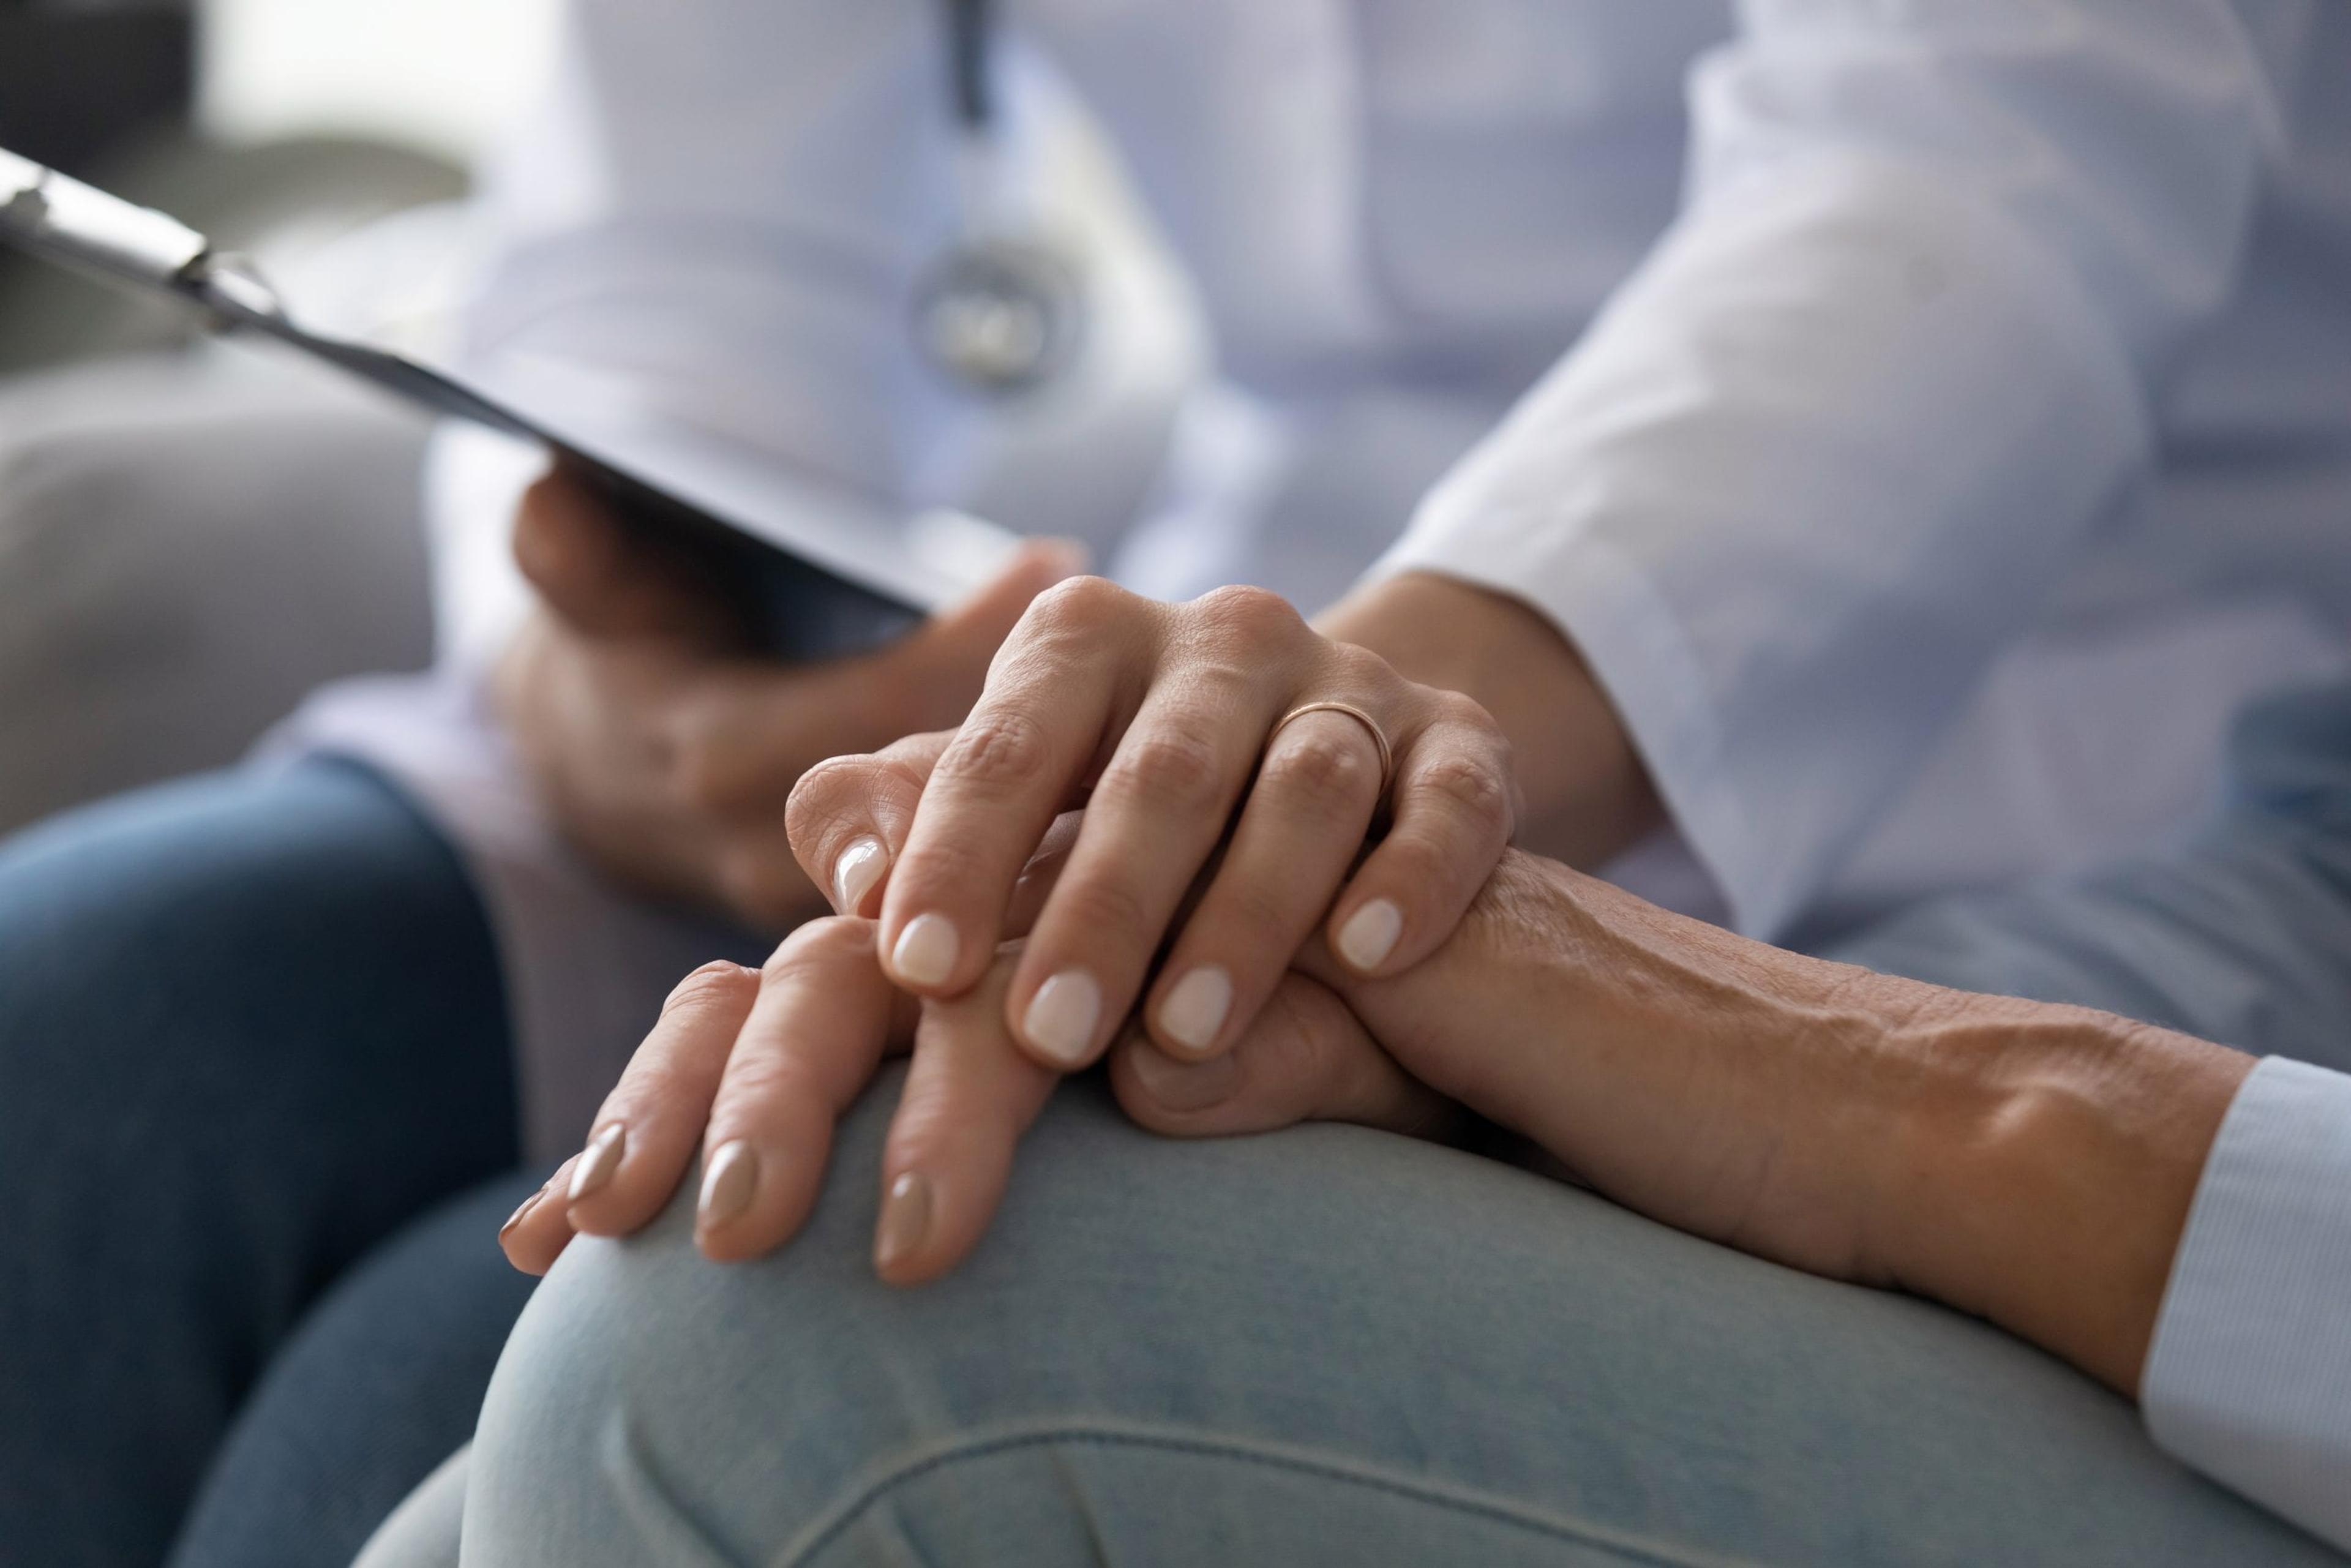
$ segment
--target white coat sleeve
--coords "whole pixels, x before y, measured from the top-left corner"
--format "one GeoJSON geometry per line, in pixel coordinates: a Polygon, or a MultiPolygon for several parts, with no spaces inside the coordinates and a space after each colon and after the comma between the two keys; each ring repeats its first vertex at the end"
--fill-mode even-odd
{"type": "Polygon", "coordinates": [[[1573,350],[1429,496],[1379,570],[1435,570],[1530,601],[1571,636],[1618,706],[1679,829],[1749,934],[1779,934],[1819,890],[2005,639],[2023,629],[2069,552],[2152,454],[2152,403],[2179,346],[2230,298],[2265,160],[2276,150],[2305,0],[1746,0],[1740,37],[1693,73],[1691,166],[1682,216],[1573,350]]]}
{"type": "Polygon", "coordinates": [[[2268,1058],[2248,1078],[2231,1106],[2200,1180],[2166,1293],[2142,1385],[2141,1401],[2152,1436],[2175,1456],[2345,1549],[2351,1550],[2351,1077],[2282,1058],[2268,1058]]]}
{"type": "MultiPolygon", "coordinates": [[[[550,365],[587,396],[747,445],[810,480],[892,505],[921,487],[920,455],[937,449],[956,412],[920,371],[908,322],[914,277],[938,255],[956,218],[955,143],[938,5],[843,0],[571,0],[553,93],[487,170],[483,198],[493,257],[466,314],[462,365],[495,386],[517,367],[543,381],[550,365]]],[[[480,439],[455,435],[439,444],[426,489],[438,547],[444,649],[465,664],[494,649],[525,601],[505,561],[505,530],[527,473],[480,439]]]]}

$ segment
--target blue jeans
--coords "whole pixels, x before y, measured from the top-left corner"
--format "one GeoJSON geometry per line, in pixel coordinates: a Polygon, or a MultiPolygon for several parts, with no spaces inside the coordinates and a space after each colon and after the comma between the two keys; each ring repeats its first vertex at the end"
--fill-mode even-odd
{"type": "MultiPolygon", "coordinates": [[[[524,1312],[490,1389],[471,1459],[441,1471],[377,1538],[366,1568],[444,1567],[489,1564],[1178,1563],[2334,1563],[2342,1557],[2162,1456],[2126,1402],[2014,1338],[1924,1301],[1802,1275],[1666,1229],[1581,1192],[1454,1151],[1357,1129],[1313,1125],[1260,1138],[1178,1145],[1129,1127],[1093,1084],[1067,1088],[1025,1144],[999,1218],[974,1259],[946,1281],[912,1292],[880,1286],[867,1265],[881,1130],[896,1087],[883,1082],[850,1118],[814,1219],[789,1249],[752,1264],[712,1265],[691,1248],[690,1189],[642,1237],[574,1244],[524,1312]]],[[[2231,811],[2195,843],[2075,883],[1938,902],[1848,943],[1838,956],[1959,987],[2103,1006],[2255,1050],[2346,1066],[2351,986],[2351,687],[2267,706],[2242,727],[2231,811]]]]}
{"type": "Polygon", "coordinates": [[[1288,1565],[1676,1563],[2335,1564],[2335,1553],[2163,1457],[2126,1401],[1988,1325],[1911,1298],[1828,1282],[1691,1239],[1557,1183],[1447,1148],[1340,1125],[1212,1143],[1165,1142],[1133,1128],[1092,1082],[1067,1089],[1027,1142],[997,1228],[957,1275],[918,1291],[881,1286],[866,1261],[890,1078],[852,1116],[809,1231],[769,1259],[722,1267],[692,1250],[689,1192],[638,1239],[574,1244],[523,1313],[486,1399],[470,1462],[380,1540],[367,1568],[449,1568],[462,1489],[465,1564],[534,1565],[1278,1563],[1288,1565]]]}
{"type": "Polygon", "coordinates": [[[52,1568],[152,1568],[173,1545],[182,1568],[342,1563],[392,1503],[466,1435],[499,1344],[529,1290],[500,1260],[490,1236],[521,1192],[507,1027],[495,951],[481,907],[448,847],[384,783],[353,766],[319,762],[171,785],[69,815],[0,845],[0,1185],[7,1217],[0,1273],[0,1562],[52,1568]]]}

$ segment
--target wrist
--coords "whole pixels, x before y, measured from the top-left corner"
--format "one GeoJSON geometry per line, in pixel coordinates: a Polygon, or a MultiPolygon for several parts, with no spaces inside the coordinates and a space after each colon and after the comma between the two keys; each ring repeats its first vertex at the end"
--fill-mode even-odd
{"type": "Polygon", "coordinates": [[[1615,708],[1573,645],[1548,619],[1521,601],[1459,580],[1426,572],[1406,572],[1362,589],[1315,622],[1323,634],[1371,649],[1409,680],[1469,695],[1488,710],[1511,742],[1525,813],[1518,841],[1531,850],[1589,869],[1631,845],[1665,820],[1653,784],[1615,708]]]}
{"type": "Polygon", "coordinates": [[[2104,1013],[1917,988],[1934,998],[1895,1030],[1903,1055],[1924,1065],[1882,1184],[1893,1199],[1882,1219],[1888,1272],[1904,1287],[1978,1314],[2064,1358],[2125,1394],[2135,1396],[2174,1257],[2207,1156],[2230,1103],[2254,1061],[2241,1052],[2104,1013]]]}

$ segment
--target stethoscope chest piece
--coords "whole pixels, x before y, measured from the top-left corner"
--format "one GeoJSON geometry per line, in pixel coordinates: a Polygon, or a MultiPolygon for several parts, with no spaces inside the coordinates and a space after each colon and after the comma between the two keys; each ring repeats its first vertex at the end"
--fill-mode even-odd
{"type": "Polygon", "coordinates": [[[996,0],[946,0],[950,107],[960,141],[958,168],[962,235],[915,280],[911,324],[920,354],[952,382],[980,396],[1005,397],[1037,390],[1071,365],[1085,339],[1086,300],[1076,255],[1044,231],[1006,218],[998,118],[988,74],[996,0]]]}
{"type": "Polygon", "coordinates": [[[1061,246],[1015,232],[971,234],[941,256],[916,284],[913,326],[918,344],[930,362],[955,382],[983,395],[1008,396],[1035,390],[1071,366],[1083,343],[1085,310],[1081,278],[1061,246]]]}

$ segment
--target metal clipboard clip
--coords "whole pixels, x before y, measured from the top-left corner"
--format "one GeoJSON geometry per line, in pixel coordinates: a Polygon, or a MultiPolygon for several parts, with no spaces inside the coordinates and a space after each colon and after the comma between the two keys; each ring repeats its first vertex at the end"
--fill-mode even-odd
{"type": "Polygon", "coordinates": [[[528,439],[560,444],[531,421],[415,362],[371,347],[307,332],[289,319],[275,290],[243,256],[215,249],[208,237],[165,214],[141,207],[0,148],[0,241],[135,291],[164,295],[201,308],[217,330],[254,332],[278,340],[432,409],[528,439]]]}
{"type": "Polygon", "coordinates": [[[841,504],[761,473],[755,484],[732,486],[733,505],[698,502],[641,476],[641,464],[614,462],[547,424],[421,363],[362,343],[315,334],[295,324],[275,291],[248,262],[185,225],[0,149],[0,242],[133,290],[194,306],[217,332],[270,338],[428,409],[538,444],[610,501],[623,522],[656,540],[702,579],[750,647],[779,658],[810,659],[867,651],[898,636],[963,589],[941,571],[913,564],[899,535],[860,512],[854,525],[823,523],[841,504]]]}

